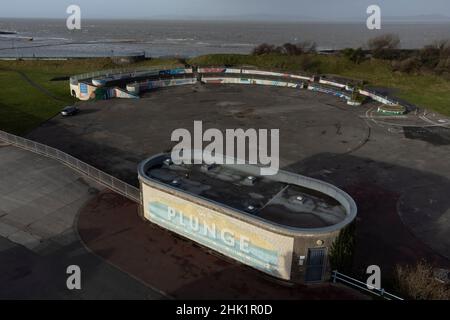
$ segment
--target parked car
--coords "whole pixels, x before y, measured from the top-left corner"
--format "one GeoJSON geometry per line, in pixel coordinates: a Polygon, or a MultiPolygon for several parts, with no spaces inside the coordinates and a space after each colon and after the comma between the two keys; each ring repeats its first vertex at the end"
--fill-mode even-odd
{"type": "Polygon", "coordinates": [[[73,106],[67,106],[61,111],[61,115],[64,116],[72,116],[78,113],[79,111],[79,109],[77,107],[73,106]]]}

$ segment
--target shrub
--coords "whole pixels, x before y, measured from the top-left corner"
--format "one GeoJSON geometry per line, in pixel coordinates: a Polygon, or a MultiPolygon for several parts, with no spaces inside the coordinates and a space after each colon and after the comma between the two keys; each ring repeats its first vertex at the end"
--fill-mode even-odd
{"type": "Polygon", "coordinates": [[[341,51],[342,55],[344,56],[352,62],[358,64],[359,64],[364,61],[366,55],[362,48],[355,49],[351,48],[347,48],[341,51]]]}
{"type": "Polygon", "coordinates": [[[278,54],[289,55],[295,56],[293,55],[301,55],[304,53],[312,53],[316,51],[316,44],[313,42],[303,42],[295,44],[290,43],[286,43],[281,46],[277,46],[265,43],[259,45],[253,49],[252,54],[253,55],[278,54]]]}
{"type": "Polygon", "coordinates": [[[264,43],[260,45],[259,45],[253,49],[252,54],[253,55],[262,55],[266,54],[279,53],[279,48],[273,45],[267,44],[268,43],[264,43]]]}
{"type": "Polygon", "coordinates": [[[439,63],[441,56],[441,51],[440,49],[433,46],[427,46],[420,50],[418,54],[421,65],[429,69],[435,69],[439,63]]]}
{"type": "Polygon", "coordinates": [[[368,48],[372,51],[373,57],[381,59],[391,59],[398,55],[398,50],[400,46],[400,39],[397,35],[391,34],[386,34],[370,39],[368,42],[368,48]]]}
{"type": "Polygon", "coordinates": [[[353,257],[355,238],[355,223],[352,223],[342,230],[331,246],[329,254],[330,259],[330,263],[332,270],[337,270],[344,273],[351,271],[353,264],[353,257]]]}
{"type": "Polygon", "coordinates": [[[400,40],[398,36],[393,34],[386,34],[373,38],[368,41],[368,46],[370,50],[375,51],[386,49],[398,49],[400,44],[400,40]]]}
{"type": "Polygon", "coordinates": [[[282,53],[288,55],[299,55],[303,54],[303,50],[302,48],[290,43],[286,43],[282,46],[281,51],[282,53]]]}
{"type": "Polygon", "coordinates": [[[450,293],[449,286],[435,279],[433,272],[433,267],[428,263],[422,260],[414,266],[397,266],[394,274],[396,290],[405,297],[416,300],[450,300],[450,293]]]}
{"type": "Polygon", "coordinates": [[[406,73],[411,73],[419,71],[421,64],[418,58],[414,57],[412,57],[399,61],[393,61],[392,64],[393,71],[398,71],[406,73]]]}

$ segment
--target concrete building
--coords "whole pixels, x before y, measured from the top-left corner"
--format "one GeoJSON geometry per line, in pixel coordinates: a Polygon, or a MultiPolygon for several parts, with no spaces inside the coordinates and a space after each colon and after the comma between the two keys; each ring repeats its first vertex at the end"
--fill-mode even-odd
{"type": "Polygon", "coordinates": [[[143,203],[142,214],[143,218],[241,263],[257,269],[276,278],[297,283],[312,283],[325,281],[330,277],[329,249],[341,230],[353,221],[357,212],[356,204],[350,196],[333,185],[314,179],[281,170],[274,176],[259,176],[260,167],[251,165],[204,165],[174,164],[168,154],[160,154],[142,162],[139,167],[139,176],[143,203]]]}

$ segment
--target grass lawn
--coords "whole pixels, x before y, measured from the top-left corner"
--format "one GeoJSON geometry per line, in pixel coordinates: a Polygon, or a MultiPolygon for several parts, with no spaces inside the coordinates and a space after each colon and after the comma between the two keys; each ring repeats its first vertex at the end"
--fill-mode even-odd
{"type": "MultiPolygon", "coordinates": [[[[70,96],[68,80],[58,81],[50,81],[56,77],[66,77],[77,74],[106,69],[119,68],[107,58],[83,59],[61,61],[0,61],[0,84],[2,88],[0,92],[0,129],[17,134],[24,134],[55,115],[60,111],[63,106],[73,103],[74,99],[70,96]],[[38,85],[51,93],[51,97],[33,86],[17,72],[21,72],[38,85]]],[[[272,69],[296,72],[306,70],[310,73],[322,73],[335,74],[368,81],[370,85],[389,88],[393,89],[397,96],[417,105],[450,116],[450,81],[438,76],[428,75],[412,75],[393,73],[388,62],[373,60],[369,60],[357,65],[342,57],[318,55],[288,56],[274,55],[258,56],[231,54],[216,54],[197,57],[186,61],[191,64],[210,66],[234,65],[239,66],[251,65],[264,69],[272,69]]],[[[154,66],[174,66],[179,65],[175,59],[153,59],[131,65],[127,67],[154,66]]]]}
{"type": "MultiPolygon", "coordinates": [[[[64,106],[76,102],[70,95],[68,80],[58,81],[50,81],[56,77],[66,77],[77,74],[106,69],[118,68],[118,66],[114,64],[108,59],[84,59],[80,60],[56,61],[0,61],[0,85],[2,89],[0,92],[0,130],[1,130],[21,135],[26,133],[57,114],[64,106]],[[34,87],[19,74],[18,71],[23,73],[34,82],[51,93],[53,97],[47,95],[34,87]]],[[[133,64],[134,67],[142,66],[163,65],[167,65],[171,66],[176,64],[176,60],[149,60],[144,62],[133,64]]]]}

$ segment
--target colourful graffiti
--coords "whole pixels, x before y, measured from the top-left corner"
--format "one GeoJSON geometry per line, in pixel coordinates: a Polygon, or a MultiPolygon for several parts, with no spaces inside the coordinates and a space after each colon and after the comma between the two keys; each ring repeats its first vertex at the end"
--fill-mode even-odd
{"type": "Polygon", "coordinates": [[[221,73],[225,72],[226,69],[224,68],[199,68],[198,71],[200,73],[221,73]]]}
{"type": "Polygon", "coordinates": [[[133,99],[137,99],[140,97],[138,96],[128,92],[127,91],[122,89],[117,88],[114,90],[115,96],[115,97],[120,98],[133,99]]]}
{"type": "Polygon", "coordinates": [[[80,86],[80,96],[84,96],[83,97],[88,95],[88,89],[87,84],[83,83],[80,83],[79,88],[80,86]]]}
{"type": "Polygon", "coordinates": [[[221,253],[262,271],[281,278],[290,279],[293,239],[288,237],[275,234],[257,227],[191,202],[182,200],[169,194],[144,186],[144,205],[145,215],[147,219],[161,226],[195,241],[221,253]]]}

